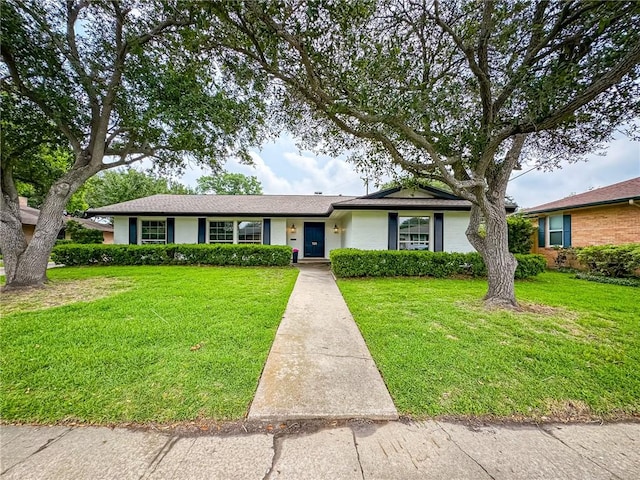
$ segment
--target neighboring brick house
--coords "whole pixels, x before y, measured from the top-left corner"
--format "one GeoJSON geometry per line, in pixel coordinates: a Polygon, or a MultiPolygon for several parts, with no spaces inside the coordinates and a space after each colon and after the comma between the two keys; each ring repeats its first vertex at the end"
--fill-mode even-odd
{"type": "MultiPolygon", "coordinates": [[[[23,197],[19,197],[19,201],[22,227],[27,243],[29,242],[33,236],[40,212],[38,209],[27,206],[27,198],[23,197]]],[[[111,225],[104,224],[85,219],[68,216],[64,216],[64,222],[71,220],[76,221],[86,228],[102,231],[103,237],[103,243],[113,243],[114,235],[114,231],[111,225]]],[[[63,226],[60,232],[59,238],[67,238],[68,236],[63,226]]]]}
{"type": "Polygon", "coordinates": [[[524,210],[524,214],[533,219],[537,226],[533,251],[545,256],[550,266],[555,264],[559,248],[578,247],[613,244],[640,243],[640,176],[632,179],[572,196],[524,210]]]}

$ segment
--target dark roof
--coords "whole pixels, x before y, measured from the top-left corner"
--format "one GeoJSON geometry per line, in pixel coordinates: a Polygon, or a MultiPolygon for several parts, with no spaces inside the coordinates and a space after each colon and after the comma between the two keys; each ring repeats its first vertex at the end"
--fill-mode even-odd
{"type": "MultiPolygon", "coordinates": [[[[103,224],[87,219],[68,216],[64,216],[63,219],[65,223],[71,220],[77,221],[86,228],[103,231],[113,232],[113,226],[108,224],[103,224]]],[[[36,225],[40,214],[40,210],[27,206],[20,206],[21,221],[23,225],[36,225]]]]}
{"type": "Polygon", "coordinates": [[[94,209],[86,212],[90,215],[137,215],[162,213],[168,215],[182,216],[187,215],[237,215],[248,216],[252,215],[291,216],[325,216],[331,213],[333,205],[339,202],[356,198],[354,197],[315,195],[177,195],[159,194],[151,196],[94,209]]]}
{"type": "Polygon", "coordinates": [[[604,205],[616,203],[625,203],[631,200],[640,200],[640,176],[632,179],[572,196],[523,210],[527,214],[533,214],[593,206],[604,205]]]}
{"type": "Polygon", "coordinates": [[[376,198],[361,197],[334,204],[334,209],[396,209],[400,208],[417,209],[430,209],[445,210],[449,209],[464,210],[469,210],[471,207],[471,202],[461,199],[452,200],[439,198],[376,198]]]}
{"type": "MultiPolygon", "coordinates": [[[[425,198],[417,197],[387,197],[402,188],[392,188],[361,197],[321,195],[178,195],[160,194],[89,210],[86,214],[93,216],[133,215],[206,216],[329,216],[333,210],[402,209],[470,210],[471,206],[470,202],[443,191],[431,187],[423,189],[434,196],[425,198]]],[[[507,204],[507,211],[514,211],[517,205],[507,204]]]]}

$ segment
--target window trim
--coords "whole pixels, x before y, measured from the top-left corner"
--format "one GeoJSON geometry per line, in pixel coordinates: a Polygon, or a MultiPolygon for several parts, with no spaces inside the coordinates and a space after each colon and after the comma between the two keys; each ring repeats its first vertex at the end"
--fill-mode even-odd
{"type": "Polygon", "coordinates": [[[236,227],[235,229],[237,233],[236,239],[238,244],[247,245],[254,244],[258,244],[262,245],[264,237],[263,233],[264,227],[263,223],[263,219],[243,219],[235,221],[236,227]],[[260,237],[259,241],[242,241],[240,238],[240,223],[260,223],[260,237]]]}
{"type": "Polygon", "coordinates": [[[138,236],[138,245],[167,245],[168,237],[168,231],[167,218],[157,217],[150,218],[140,218],[138,226],[139,227],[138,236]],[[156,241],[148,241],[143,239],[143,222],[156,222],[164,224],[164,242],[156,241]]]}
{"type": "Polygon", "coordinates": [[[235,244],[235,237],[236,221],[227,219],[208,219],[207,238],[206,236],[207,243],[212,244],[235,244]],[[231,223],[231,241],[222,241],[218,240],[214,241],[211,240],[211,225],[215,223],[231,223]]]}
{"type": "Polygon", "coordinates": [[[408,251],[417,250],[432,251],[433,247],[433,220],[432,222],[433,213],[427,214],[418,214],[412,215],[407,213],[399,212],[397,220],[397,250],[404,250],[400,248],[401,244],[409,244],[426,245],[427,249],[403,249],[408,251]],[[428,219],[428,229],[426,242],[419,240],[415,242],[411,240],[401,240],[401,233],[400,229],[404,219],[411,219],[413,218],[428,219]]]}
{"type": "Polygon", "coordinates": [[[551,215],[547,216],[546,227],[546,243],[549,248],[560,248],[564,247],[564,216],[561,212],[561,214],[551,215]],[[560,229],[551,229],[551,219],[559,216],[560,220],[560,229]],[[559,232],[561,236],[561,240],[560,244],[551,242],[551,233],[557,233],[559,232]]]}

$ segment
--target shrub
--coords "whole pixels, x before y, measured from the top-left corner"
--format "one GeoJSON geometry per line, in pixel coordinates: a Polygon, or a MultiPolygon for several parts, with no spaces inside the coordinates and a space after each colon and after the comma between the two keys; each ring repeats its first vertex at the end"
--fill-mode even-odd
{"type": "Polygon", "coordinates": [[[640,268],[640,243],[632,244],[595,246],[582,248],[577,254],[579,261],[586,266],[590,273],[607,277],[620,278],[634,276],[640,268]]]}
{"type": "Polygon", "coordinates": [[[291,248],[286,246],[253,245],[201,244],[141,245],[66,244],[54,247],[51,255],[54,262],[69,266],[92,265],[173,265],[260,266],[284,266],[289,265],[291,258],[291,248]]]}
{"type": "Polygon", "coordinates": [[[509,251],[515,254],[529,254],[533,245],[533,235],[535,228],[531,220],[521,215],[517,214],[507,217],[508,237],[508,245],[509,251]]]}
{"type": "Polygon", "coordinates": [[[599,275],[595,275],[584,273],[577,273],[575,277],[576,278],[594,282],[617,285],[623,286],[640,287],[640,279],[630,278],[621,278],[607,277],[599,275]]]}
{"type": "Polygon", "coordinates": [[[103,243],[103,234],[101,230],[88,229],[78,222],[74,220],[68,220],[64,229],[70,234],[71,241],[78,244],[99,244],[103,243]]]}
{"type": "MultiPolygon", "coordinates": [[[[333,272],[338,277],[358,277],[421,276],[429,276],[441,278],[456,275],[468,275],[476,277],[487,276],[486,267],[480,254],[476,252],[470,253],[458,253],[415,251],[368,251],[352,249],[337,249],[329,253],[333,272]]],[[[517,254],[518,266],[514,277],[519,279],[534,276],[546,270],[546,262],[543,256],[537,255],[525,255],[517,254]]]]}

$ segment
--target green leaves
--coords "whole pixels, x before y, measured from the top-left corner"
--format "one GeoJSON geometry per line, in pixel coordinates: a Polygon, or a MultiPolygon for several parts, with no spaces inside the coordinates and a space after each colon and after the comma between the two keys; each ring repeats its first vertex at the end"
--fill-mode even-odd
{"type": "Polygon", "coordinates": [[[223,172],[213,176],[203,176],[197,179],[197,191],[200,193],[212,193],[220,195],[260,195],[263,193],[261,184],[256,176],[248,176],[237,173],[223,172]]]}

